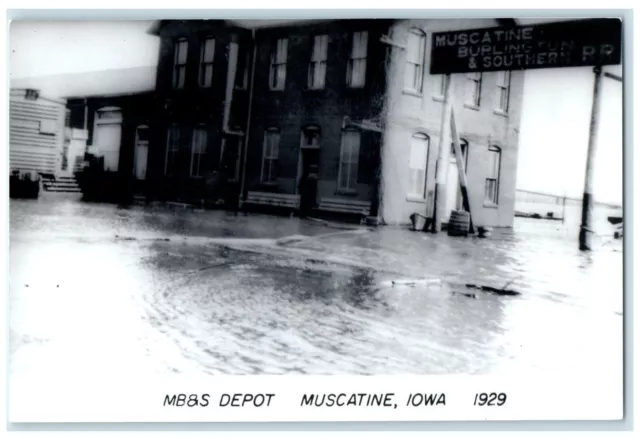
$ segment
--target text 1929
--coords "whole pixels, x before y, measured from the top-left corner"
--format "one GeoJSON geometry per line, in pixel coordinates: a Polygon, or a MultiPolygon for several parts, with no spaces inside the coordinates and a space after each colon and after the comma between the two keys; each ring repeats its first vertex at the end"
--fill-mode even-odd
{"type": "Polygon", "coordinates": [[[505,393],[476,393],[474,401],[474,406],[501,406],[506,403],[507,397],[505,393]]]}

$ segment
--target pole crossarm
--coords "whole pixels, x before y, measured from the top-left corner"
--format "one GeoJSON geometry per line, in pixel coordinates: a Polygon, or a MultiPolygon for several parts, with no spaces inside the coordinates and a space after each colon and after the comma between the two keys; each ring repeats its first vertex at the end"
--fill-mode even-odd
{"type": "Polygon", "coordinates": [[[616,80],[616,81],[623,82],[623,77],[610,72],[604,72],[604,76],[608,78],[616,80]]]}

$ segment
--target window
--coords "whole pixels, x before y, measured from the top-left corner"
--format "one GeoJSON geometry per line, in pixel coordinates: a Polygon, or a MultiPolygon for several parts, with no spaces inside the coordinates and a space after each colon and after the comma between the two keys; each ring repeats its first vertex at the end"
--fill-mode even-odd
{"type": "Polygon", "coordinates": [[[360,132],[355,129],[346,129],[342,135],[339,169],[338,184],[338,190],[355,191],[357,186],[357,179],[360,144],[360,132]]]}
{"type": "Polygon", "coordinates": [[[413,135],[411,142],[410,162],[409,163],[410,174],[409,179],[410,179],[409,194],[411,196],[421,198],[426,198],[426,174],[428,162],[429,148],[429,137],[421,133],[418,133],[413,135]]]}
{"type": "Polygon", "coordinates": [[[496,205],[498,205],[499,197],[500,161],[501,163],[501,149],[496,146],[489,146],[489,152],[490,156],[489,161],[489,176],[486,180],[485,185],[485,203],[496,205]]]}
{"type": "Polygon", "coordinates": [[[270,86],[271,90],[283,90],[285,86],[286,74],[287,52],[288,40],[284,38],[282,39],[278,39],[271,56],[270,81],[270,86]]]}
{"type": "Polygon", "coordinates": [[[309,63],[308,84],[309,89],[320,89],[324,88],[325,82],[328,46],[328,36],[325,35],[314,36],[313,41],[310,64],[309,63]]]}
{"type": "Polygon", "coordinates": [[[178,169],[178,165],[180,145],[180,129],[177,124],[173,124],[168,128],[167,137],[167,150],[166,154],[165,175],[174,175],[178,169]]]}
{"type": "Polygon", "coordinates": [[[244,137],[242,136],[230,136],[223,140],[221,155],[221,168],[223,176],[231,181],[237,182],[239,180],[240,168],[240,153],[242,148],[244,137]]]}
{"type": "Polygon", "coordinates": [[[207,131],[205,126],[197,126],[193,132],[191,155],[191,170],[190,175],[193,177],[201,177],[204,175],[205,163],[204,165],[207,146],[207,131]]]}
{"type": "Polygon", "coordinates": [[[278,156],[279,150],[280,134],[278,130],[273,128],[265,130],[263,148],[263,162],[262,167],[261,182],[269,184],[276,183],[276,177],[278,156]]]}
{"type": "Polygon", "coordinates": [[[503,113],[507,113],[509,108],[510,87],[511,73],[510,71],[503,71],[498,73],[497,85],[498,91],[498,105],[497,110],[503,113]]]}
{"type": "Polygon", "coordinates": [[[215,39],[211,37],[207,37],[201,42],[200,53],[199,78],[199,86],[205,88],[211,87],[213,74],[213,66],[215,50],[215,39]]]}
{"type": "Polygon", "coordinates": [[[475,72],[467,74],[467,82],[468,90],[467,88],[468,105],[475,107],[480,107],[482,76],[482,72],[475,72]]]}
{"type": "Polygon", "coordinates": [[[407,64],[405,68],[405,88],[415,92],[422,93],[423,83],[423,78],[425,58],[426,38],[426,34],[420,30],[416,29],[413,29],[409,31],[407,46],[407,64]]]}
{"type": "Polygon", "coordinates": [[[319,127],[315,126],[308,126],[302,129],[302,133],[301,148],[319,148],[320,140],[320,131],[319,127]]]}
{"type": "Polygon", "coordinates": [[[246,47],[247,46],[239,45],[238,48],[238,60],[236,72],[235,83],[235,87],[239,89],[247,89],[248,85],[250,62],[250,54],[246,47]]]}
{"type": "Polygon", "coordinates": [[[435,98],[439,98],[444,99],[446,92],[447,76],[443,74],[444,75],[438,75],[434,76],[434,87],[433,94],[435,98]]]}
{"type": "Polygon", "coordinates": [[[174,57],[173,80],[173,89],[182,89],[185,83],[186,67],[188,46],[188,42],[186,38],[182,38],[177,40],[174,46],[174,57]]]}
{"type": "Polygon", "coordinates": [[[350,87],[363,87],[365,83],[367,58],[367,51],[368,33],[365,31],[353,33],[351,51],[347,69],[347,85],[350,87]]]}

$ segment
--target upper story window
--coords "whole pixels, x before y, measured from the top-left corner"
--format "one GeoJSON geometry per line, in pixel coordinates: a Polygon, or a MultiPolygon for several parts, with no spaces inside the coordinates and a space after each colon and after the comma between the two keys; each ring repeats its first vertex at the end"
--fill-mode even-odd
{"type": "Polygon", "coordinates": [[[174,44],[173,80],[173,89],[180,89],[184,88],[185,81],[188,46],[188,42],[186,38],[179,38],[174,44]]]}
{"type": "Polygon", "coordinates": [[[501,149],[497,146],[494,145],[489,147],[489,152],[490,156],[489,163],[488,176],[485,181],[485,204],[498,205],[499,199],[500,168],[501,156],[501,149]]]}
{"type": "Polygon", "coordinates": [[[445,98],[447,82],[447,76],[443,74],[441,75],[434,75],[433,88],[433,95],[434,99],[441,100],[445,98]]]}
{"type": "Polygon", "coordinates": [[[409,165],[410,175],[409,196],[420,198],[426,198],[427,194],[427,170],[430,140],[427,135],[420,133],[415,133],[412,138],[411,143],[410,160],[409,165]]]}
{"type": "Polygon", "coordinates": [[[270,74],[270,90],[284,90],[286,78],[287,51],[288,43],[288,39],[282,38],[277,40],[275,47],[274,47],[271,55],[270,74]]]}
{"type": "Polygon", "coordinates": [[[200,53],[199,76],[199,86],[205,88],[211,87],[212,83],[215,48],[215,39],[212,37],[206,37],[201,41],[200,53]]]}
{"type": "Polygon", "coordinates": [[[328,50],[328,35],[318,35],[313,38],[313,42],[309,67],[308,78],[308,89],[323,89],[325,84],[326,69],[328,50]]]}
{"type": "Polygon", "coordinates": [[[405,69],[405,88],[418,93],[422,93],[425,58],[426,40],[426,34],[422,31],[418,29],[411,29],[408,35],[407,48],[407,63],[405,69]]]}
{"type": "Polygon", "coordinates": [[[279,151],[280,133],[278,129],[274,128],[269,128],[264,132],[263,151],[263,159],[261,175],[261,183],[272,184],[277,182],[277,166],[279,151]]]}
{"type": "Polygon", "coordinates": [[[497,85],[498,91],[498,105],[496,109],[497,110],[502,113],[508,114],[509,106],[511,75],[511,71],[502,71],[498,73],[497,85]]]}
{"type": "Polygon", "coordinates": [[[467,73],[467,103],[468,105],[476,108],[480,107],[481,99],[482,77],[482,73],[480,72],[467,73]]]}
{"type": "Polygon", "coordinates": [[[238,56],[236,73],[235,80],[235,87],[242,90],[247,89],[249,80],[250,59],[250,55],[249,51],[245,45],[238,45],[238,56]]]}
{"type": "Polygon", "coordinates": [[[340,156],[338,182],[338,190],[351,192],[356,191],[358,179],[358,170],[359,158],[361,135],[360,131],[354,128],[348,128],[343,131],[342,135],[340,156]]]}
{"type": "Polygon", "coordinates": [[[365,85],[366,75],[367,57],[368,35],[367,31],[353,33],[352,38],[351,50],[348,62],[347,71],[347,85],[350,87],[362,87],[365,85]]]}

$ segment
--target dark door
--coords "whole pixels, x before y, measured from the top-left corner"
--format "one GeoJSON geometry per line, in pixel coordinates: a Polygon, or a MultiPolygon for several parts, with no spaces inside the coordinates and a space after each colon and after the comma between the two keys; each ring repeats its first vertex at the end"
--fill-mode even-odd
{"type": "Polygon", "coordinates": [[[301,215],[309,215],[312,209],[316,207],[317,203],[317,187],[319,176],[318,177],[319,149],[315,148],[311,149],[301,149],[302,161],[302,170],[299,184],[300,202],[301,215]]]}

